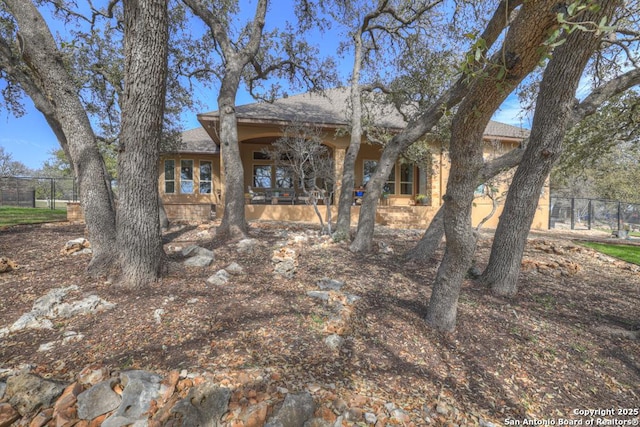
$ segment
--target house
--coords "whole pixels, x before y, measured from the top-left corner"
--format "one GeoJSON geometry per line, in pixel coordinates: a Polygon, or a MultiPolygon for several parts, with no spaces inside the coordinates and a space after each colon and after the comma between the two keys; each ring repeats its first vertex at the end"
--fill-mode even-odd
{"type": "MultiPolygon", "coordinates": [[[[244,183],[247,193],[245,209],[247,220],[260,219],[316,222],[315,213],[296,192],[291,179],[266,156],[263,150],[283,135],[283,128],[292,123],[301,123],[322,129],[324,133],[323,141],[334,160],[336,177],[341,177],[343,160],[349,144],[349,135],[343,131],[348,125],[348,89],[333,89],[322,94],[308,93],[283,98],[271,103],[255,103],[236,107],[239,145],[244,171],[244,183]]],[[[170,220],[198,221],[207,219],[224,208],[224,167],[221,163],[220,142],[218,136],[219,114],[215,111],[197,115],[202,127],[184,132],[181,146],[174,151],[163,153],[160,160],[159,188],[170,220]]],[[[432,142],[428,161],[420,165],[398,160],[385,187],[388,192],[378,208],[377,223],[406,227],[425,227],[441,205],[449,170],[447,155],[440,142],[432,142]],[[421,205],[416,203],[417,194],[424,195],[421,205]]],[[[485,156],[498,156],[515,147],[527,136],[528,130],[492,121],[485,131],[485,156]]],[[[357,187],[364,186],[375,169],[382,149],[379,145],[365,143],[361,147],[356,163],[357,187]]],[[[378,107],[373,115],[376,126],[396,133],[404,127],[403,117],[390,107],[378,107]]],[[[483,195],[481,186],[474,208],[473,222],[478,224],[492,209],[493,200],[483,195]]],[[[548,223],[548,188],[542,196],[533,228],[546,228],[548,223]]],[[[354,192],[353,223],[357,222],[360,207],[357,203],[358,189],[348,189],[354,192]]],[[[485,225],[491,228],[497,225],[499,211],[485,225]]]]}

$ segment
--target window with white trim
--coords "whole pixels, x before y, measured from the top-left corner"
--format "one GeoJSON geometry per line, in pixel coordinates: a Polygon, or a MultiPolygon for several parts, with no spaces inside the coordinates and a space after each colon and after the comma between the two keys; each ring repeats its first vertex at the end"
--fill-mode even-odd
{"type": "Polygon", "coordinates": [[[181,160],[180,173],[180,194],[193,194],[194,190],[193,171],[193,160],[181,160]]]}
{"type": "Polygon", "coordinates": [[[212,161],[199,161],[199,194],[212,194],[212,161]]]}
{"type": "Polygon", "coordinates": [[[164,160],[164,190],[165,194],[171,194],[175,193],[175,160],[171,159],[164,160]]]}
{"type": "Polygon", "coordinates": [[[271,178],[272,169],[272,165],[253,165],[253,187],[260,188],[271,188],[272,176],[271,178]]]}
{"type": "Polygon", "coordinates": [[[400,194],[405,195],[413,195],[414,175],[414,164],[400,164],[400,194]]]}

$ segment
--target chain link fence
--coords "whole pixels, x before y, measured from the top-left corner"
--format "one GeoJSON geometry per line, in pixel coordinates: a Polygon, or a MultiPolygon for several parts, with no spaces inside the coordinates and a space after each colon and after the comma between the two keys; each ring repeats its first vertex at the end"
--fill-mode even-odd
{"type": "Polygon", "coordinates": [[[626,231],[634,231],[640,229],[640,204],[636,204],[602,199],[572,198],[565,198],[551,197],[550,205],[549,228],[554,229],[588,230],[597,229],[615,232],[626,231]]]}
{"type": "Polygon", "coordinates": [[[74,178],[28,177],[0,177],[0,206],[39,207],[39,208],[62,209],[66,208],[66,203],[78,201],[78,188],[74,178]]]}

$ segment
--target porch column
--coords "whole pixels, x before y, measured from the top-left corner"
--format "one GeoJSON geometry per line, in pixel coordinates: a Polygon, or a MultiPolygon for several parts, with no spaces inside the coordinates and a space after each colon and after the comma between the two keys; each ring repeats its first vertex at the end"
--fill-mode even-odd
{"type": "Polygon", "coordinates": [[[443,152],[436,154],[432,154],[433,174],[431,181],[431,196],[432,206],[437,207],[441,206],[443,202],[442,199],[446,190],[446,186],[448,177],[448,164],[445,158],[446,154],[443,152]]]}
{"type": "Polygon", "coordinates": [[[340,199],[340,195],[342,190],[342,182],[344,162],[345,157],[346,153],[346,148],[335,147],[333,151],[334,155],[334,171],[335,181],[334,200],[333,204],[337,205],[340,199]]]}

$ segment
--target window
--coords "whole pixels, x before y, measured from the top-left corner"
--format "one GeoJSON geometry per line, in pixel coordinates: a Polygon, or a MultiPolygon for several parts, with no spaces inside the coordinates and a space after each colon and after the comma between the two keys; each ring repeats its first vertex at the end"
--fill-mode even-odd
{"type": "Polygon", "coordinates": [[[262,188],[271,188],[271,173],[272,167],[269,165],[253,165],[253,187],[262,188]]]}
{"type": "Polygon", "coordinates": [[[183,194],[191,194],[194,192],[193,171],[193,160],[181,160],[180,179],[180,192],[183,194]]]}
{"type": "Polygon", "coordinates": [[[369,182],[378,165],[378,162],[373,160],[364,160],[363,165],[363,177],[362,184],[365,185],[369,182]]]}
{"type": "Polygon", "coordinates": [[[208,161],[200,161],[199,176],[199,194],[212,194],[212,162],[208,161]]]}
{"type": "Polygon", "coordinates": [[[254,151],[253,154],[253,159],[256,160],[270,160],[269,156],[265,152],[261,151],[254,151]]]}
{"type": "Polygon", "coordinates": [[[175,193],[175,160],[164,160],[164,183],[165,181],[164,192],[167,194],[171,194],[175,193]]]}
{"type": "Polygon", "coordinates": [[[413,195],[414,172],[414,168],[413,164],[400,164],[400,194],[407,195],[413,195]]]}
{"type": "Polygon", "coordinates": [[[275,169],[276,187],[281,188],[293,188],[293,181],[290,172],[288,168],[282,167],[276,167],[275,169]]]}
{"type": "Polygon", "coordinates": [[[392,168],[385,186],[385,191],[390,194],[396,194],[395,185],[395,180],[396,182],[395,175],[395,164],[392,168]]]}

